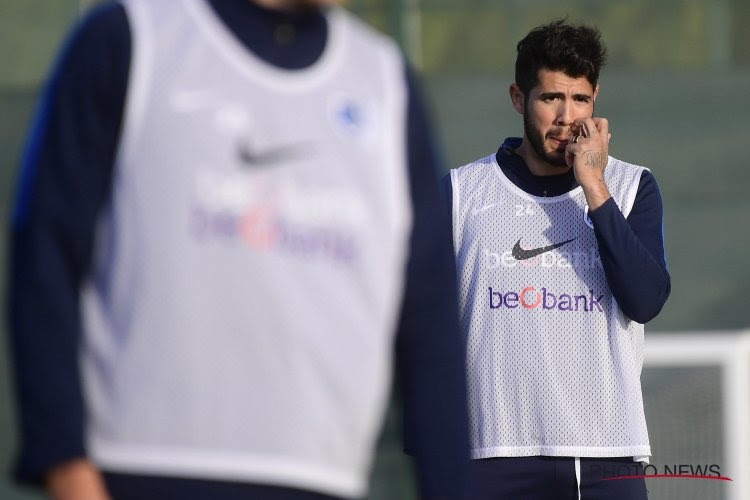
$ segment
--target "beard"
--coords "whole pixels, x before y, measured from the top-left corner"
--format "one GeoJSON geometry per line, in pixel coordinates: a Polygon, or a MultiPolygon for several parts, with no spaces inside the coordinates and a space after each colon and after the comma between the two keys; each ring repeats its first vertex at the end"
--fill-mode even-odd
{"type": "Polygon", "coordinates": [[[525,137],[528,139],[532,149],[538,157],[547,163],[555,167],[564,168],[568,167],[565,157],[564,151],[551,154],[546,152],[544,148],[544,138],[541,132],[532,125],[527,110],[528,106],[526,106],[524,110],[523,117],[525,137]]]}

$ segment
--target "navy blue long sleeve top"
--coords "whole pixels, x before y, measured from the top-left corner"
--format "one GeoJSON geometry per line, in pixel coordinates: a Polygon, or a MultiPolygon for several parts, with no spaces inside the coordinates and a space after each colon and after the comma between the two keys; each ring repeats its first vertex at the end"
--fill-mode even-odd
{"type": "MultiPolygon", "coordinates": [[[[671,282],[666,262],[663,233],[663,208],[661,196],[655,179],[649,171],[644,171],[641,177],[633,208],[626,220],[612,197],[599,208],[590,212],[589,216],[593,224],[601,261],[611,290],[624,314],[629,318],[640,323],[646,323],[658,315],[670,294],[671,282]]],[[[572,169],[560,175],[546,176],[536,176],[532,174],[521,157],[513,152],[521,143],[521,138],[507,138],[496,153],[497,163],[510,181],[529,194],[542,197],[559,196],[579,186],[572,169]]],[[[446,175],[441,182],[441,190],[449,208],[452,204],[452,188],[450,176],[446,175]]]]}
{"type": "MultiPolygon", "coordinates": [[[[126,97],[131,53],[131,32],[123,6],[112,2],[92,11],[76,26],[61,53],[40,102],[23,161],[12,227],[8,312],[22,440],[15,473],[19,480],[38,484],[51,467],[70,459],[87,456],[84,443],[85,412],[77,356],[81,334],[78,294],[91,264],[96,220],[109,198],[126,97]]],[[[406,67],[405,78],[409,90],[407,139],[413,222],[405,290],[396,345],[398,376],[405,413],[405,432],[409,434],[424,497],[456,498],[463,482],[468,456],[468,425],[465,394],[464,351],[458,332],[455,291],[455,266],[450,248],[450,236],[438,192],[437,173],[441,168],[414,76],[406,67]]],[[[274,65],[291,70],[304,68],[315,62],[325,48],[328,27],[324,15],[316,9],[292,15],[264,9],[244,0],[209,0],[212,7],[238,39],[252,52],[274,65]]]]}

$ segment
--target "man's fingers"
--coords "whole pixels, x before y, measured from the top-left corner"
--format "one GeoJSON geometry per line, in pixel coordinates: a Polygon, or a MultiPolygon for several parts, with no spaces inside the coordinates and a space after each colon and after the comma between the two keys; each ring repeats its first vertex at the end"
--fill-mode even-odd
{"type": "Polygon", "coordinates": [[[576,119],[571,125],[571,131],[572,135],[576,135],[584,137],[588,137],[588,133],[587,135],[584,124],[583,119],[576,119]]]}
{"type": "Polygon", "coordinates": [[[609,132],[609,127],[607,118],[598,117],[590,119],[596,130],[598,134],[600,134],[604,136],[608,136],[609,132]]]}
{"type": "Polygon", "coordinates": [[[585,118],[582,122],[583,129],[585,130],[585,137],[589,138],[595,137],[600,134],[598,128],[592,118],[585,118]]]}
{"type": "Polygon", "coordinates": [[[586,118],[576,119],[571,125],[571,132],[573,136],[578,135],[587,138],[595,137],[599,135],[606,136],[608,141],[612,138],[610,132],[607,118],[597,117],[592,118],[586,118]]]}

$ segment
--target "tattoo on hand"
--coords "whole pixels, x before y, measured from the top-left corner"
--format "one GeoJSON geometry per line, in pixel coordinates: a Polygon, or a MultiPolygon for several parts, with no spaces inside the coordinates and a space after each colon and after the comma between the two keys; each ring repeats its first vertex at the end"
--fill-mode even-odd
{"type": "Polygon", "coordinates": [[[585,166],[599,167],[606,166],[608,158],[606,153],[600,152],[586,151],[584,154],[585,166]]]}

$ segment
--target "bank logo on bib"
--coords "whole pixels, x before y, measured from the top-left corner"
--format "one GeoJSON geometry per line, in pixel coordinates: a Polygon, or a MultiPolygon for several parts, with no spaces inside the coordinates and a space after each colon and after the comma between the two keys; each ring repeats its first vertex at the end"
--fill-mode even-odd
{"type": "Polygon", "coordinates": [[[578,236],[558,242],[533,248],[523,248],[521,244],[522,238],[518,239],[510,251],[498,252],[488,248],[482,248],[482,266],[488,270],[496,269],[501,267],[510,268],[532,269],[536,268],[585,269],[602,268],[602,263],[597,248],[593,246],[584,250],[566,250],[561,248],[578,239],[578,236]]]}
{"type": "Polygon", "coordinates": [[[519,249],[521,253],[510,250],[500,253],[487,248],[483,249],[482,258],[482,266],[488,270],[497,269],[501,267],[508,268],[535,269],[533,268],[564,269],[574,268],[584,269],[602,268],[601,258],[596,247],[592,247],[585,251],[558,251],[552,252],[553,248],[543,247],[538,249],[528,250],[519,249]]]}
{"type": "Polygon", "coordinates": [[[493,310],[502,308],[511,309],[533,309],[586,312],[604,312],[601,303],[603,299],[603,294],[597,295],[591,288],[587,294],[577,294],[561,292],[554,292],[544,287],[538,290],[535,286],[528,286],[519,291],[513,291],[503,292],[488,286],[489,298],[489,309],[493,310]]]}
{"type": "Polygon", "coordinates": [[[355,264],[361,252],[361,229],[366,223],[367,215],[365,206],[357,195],[341,187],[302,184],[283,176],[264,175],[276,171],[260,170],[260,174],[250,177],[246,172],[223,173],[207,170],[196,173],[190,217],[190,230],[196,240],[206,243],[212,242],[234,245],[238,244],[256,253],[272,253],[348,265],[355,264]]]}

